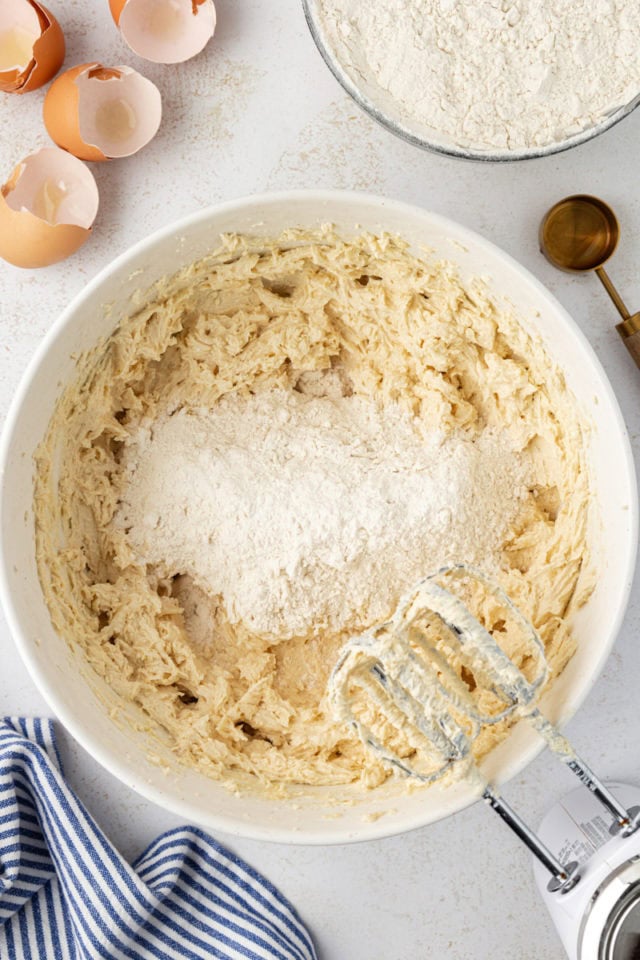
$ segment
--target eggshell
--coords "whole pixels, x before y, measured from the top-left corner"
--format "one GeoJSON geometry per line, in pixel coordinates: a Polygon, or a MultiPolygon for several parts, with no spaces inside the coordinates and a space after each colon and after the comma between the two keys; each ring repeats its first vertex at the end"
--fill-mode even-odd
{"type": "Polygon", "coordinates": [[[109,0],[109,4],[111,13],[116,25],[119,25],[120,16],[125,5],[128,0],[109,0]]]}
{"type": "Polygon", "coordinates": [[[73,253],[88,239],[98,208],[99,200],[96,182],[88,168],[73,156],[55,147],[41,149],[23,160],[14,170],[10,178],[0,189],[0,257],[17,267],[30,268],[43,267],[64,259],[73,253]]]}
{"type": "MultiPolygon", "coordinates": [[[[111,13],[116,25],[119,25],[120,16],[124,7],[129,0],[109,0],[109,4],[111,13]]],[[[206,0],[192,0],[192,12],[195,12],[195,8],[206,2],[206,0]]]]}
{"type": "Polygon", "coordinates": [[[109,0],[112,15],[129,47],[140,56],[153,62],[166,63],[182,62],[200,53],[214,34],[216,23],[216,12],[213,0],[109,0]]]}
{"type": "Polygon", "coordinates": [[[64,59],[65,53],[65,41],[60,25],[48,9],[34,0],[0,0],[0,36],[5,35],[12,29],[20,29],[25,45],[32,36],[31,57],[25,62],[0,71],[0,90],[4,92],[17,93],[25,93],[39,88],[49,81],[58,71],[64,59]]]}
{"type": "Polygon", "coordinates": [[[161,120],[162,110],[160,93],[153,83],[128,66],[108,67],[95,62],[77,66],[67,71],[57,78],[47,93],[43,109],[45,126],[54,142],[80,159],[97,161],[133,155],[156,135],[161,120]]]}

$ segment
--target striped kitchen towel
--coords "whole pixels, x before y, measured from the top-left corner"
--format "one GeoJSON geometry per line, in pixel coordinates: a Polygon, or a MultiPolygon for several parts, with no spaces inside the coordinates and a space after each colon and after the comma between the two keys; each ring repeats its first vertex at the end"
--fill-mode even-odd
{"type": "Polygon", "coordinates": [[[64,781],[52,723],[48,720],[0,719],[0,959],[7,960],[189,960],[220,958],[251,960],[317,960],[312,941],[292,906],[272,885],[249,866],[195,827],[181,827],[161,835],[131,867],[119,855],[64,781]]]}

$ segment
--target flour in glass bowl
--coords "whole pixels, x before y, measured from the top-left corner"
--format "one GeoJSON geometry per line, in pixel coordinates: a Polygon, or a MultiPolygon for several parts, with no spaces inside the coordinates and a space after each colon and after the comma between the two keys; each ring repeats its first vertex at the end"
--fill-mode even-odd
{"type": "Polygon", "coordinates": [[[429,129],[452,140],[457,146],[485,149],[520,150],[551,145],[591,128],[640,95],[640,3],[627,0],[383,0],[317,0],[322,27],[341,65],[358,87],[364,82],[371,97],[383,111],[400,118],[412,131],[417,123],[426,137],[429,129]],[[372,82],[377,95],[370,92],[372,82]]]}
{"type": "Polygon", "coordinates": [[[212,597],[219,597],[230,623],[242,623],[255,633],[286,638],[321,628],[336,630],[359,627],[390,615],[401,591],[447,562],[496,563],[508,528],[527,492],[524,459],[512,449],[506,432],[484,431],[472,436],[431,431],[397,406],[380,407],[373,400],[336,393],[334,377],[328,395],[313,395],[323,383],[309,382],[310,393],[274,389],[247,396],[227,395],[211,410],[181,409],[138,427],[126,447],[123,463],[125,481],[115,522],[125,530],[139,561],[158,566],[168,576],[187,574],[212,597]]]}

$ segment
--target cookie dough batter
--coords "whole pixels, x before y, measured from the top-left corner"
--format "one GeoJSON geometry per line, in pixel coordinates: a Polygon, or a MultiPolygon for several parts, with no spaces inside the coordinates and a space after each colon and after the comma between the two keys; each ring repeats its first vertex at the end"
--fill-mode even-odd
{"type": "MultiPolygon", "coordinates": [[[[140,561],[118,516],[126,481],[126,454],[141,429],[169,411],[212,411],[227,394],[250,396],[263,390],[304,391],[311,396],[330,371],[354,396],[404,410],[426,429],[474,440],[493,430],[506,437],[527,465],[527,484],[494,552],[500,584],[540,631],[554,676],[563,669],[574,649],[568,615],[587,597],[592,581],[585,567],[589,497],[582,418],[559,370],[517,319],[495,305],[480,282],[462,284],[452,265],[414,257],[396,237],[367,235],[347,242],[326,231],[312,237],[291,232],[269,243],[246,237],[226,237],[222,249],[154,288],[146,307],[121,321],[111,338],[79,361],[77,380],[64,391],[38,453],[35,503],[39,573],[55,628],[85,652],[89,664],[124,701],[137,703],[149,726],[168,730],[178,759],[226,782],[284,788],[288,784],[379,784],[390,774],[346,728],[333,720],[326,696],[327,678],[353,623],[311,628],[292,636],[267,635],[229,618],[224,596],[211,596],[190,573],[140,561]]],[[[480,756],[504,736],[504,727],[494,726],[475,742],[480,756]]],[[[483,613],[490,626],[500,618],[489,606],[483,613]]],[[[408,585],[398,582],[395,600],[408,585]]]]}

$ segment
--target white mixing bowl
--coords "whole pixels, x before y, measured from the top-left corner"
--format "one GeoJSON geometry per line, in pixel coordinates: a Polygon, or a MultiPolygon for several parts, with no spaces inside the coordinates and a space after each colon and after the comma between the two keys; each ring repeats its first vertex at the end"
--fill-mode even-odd
{"type": "MultiPolygon", "coordinates": [[[[468,805],[475,798],[463,783],[447,789],[436,787],[405,796],[397,780],[350,806],[354,791],[342,788],[308,789],[295,802],[231,794],[222,785],[177,764],[161,731],[155,735],[116,726],[108,715],[113,693],[90,672],[81,654],[53,631],[39,584],[34,555],[33,452],[42,438],[61,388],[74,377],[76,356],[110,333],[120,316],[133,308],[137,292],[211,251],[222,232],[243,231],[272,236],[288,226],[316,227],[331,220],[344,236],[363,230],[398,232],[416,249],[426,245],[438,255],[456,262],[463,276],[484,275],[496,296],[510,299],[524,322],[540,332],[552,357],[564,368],[569,385],[593,423],[590,457],[601,516],[597,552],[599,575],[596,591],[574,622],[579,647],[573,659],[547,695],[544,705],[550,718],[563,722],[577,710],[602,668],[622,620],[631,583],[637,536],[637,501],[635,477],[626,430],[609,382],[585,337],[557,301],[530,274],[500,250],[468,230],[441,217],[407,205],[364,195],[334,192],[297,192],[251,197],[197,213],[139,243],[117,259],[84,289],[53,326],[26,372],[7,420],[0,456],[1,594],[9,625],[30,674],[53,711],[78,742],[109,771],[144,796],[186,818],[214,829],[256,838],[290,842],[330,843],[373,838],[401,832],[438,820],[468,805]]],[[[498,783],[515,776],[540,751],[540,740],[522,723],[487,760],[484,771],[498,783]]]]}

